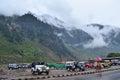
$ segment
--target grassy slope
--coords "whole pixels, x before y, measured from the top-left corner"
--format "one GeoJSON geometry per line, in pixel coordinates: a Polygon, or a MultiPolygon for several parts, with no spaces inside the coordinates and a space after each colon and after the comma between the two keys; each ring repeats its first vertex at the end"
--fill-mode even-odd
{"type": "Polygon", "coordinates": [[[49,62],[53,61],[51,62],[55,61],[55,58],[53,58],[49,56],[51,54],[50,52],[53,52],[51,51],[45,47],[39,44],[38,44],[37,40],[33,41],[31,41],[27,40],[20,44],[16,43],[12,43],[8,42],[8,41],[5,37],[4,38],[0,32],[0,64],[6,63],[10,63],[13,62],[11,63],[18,62],[25,62],[40,61],[45,61],[49,62]],[[49,55],[47,54],[49,53],[49,55]]]}
{"type": "Polygon", "coordinates": [[[73,57],[71,53],[71,52],[68,51],[60,39],[54,34],[54,30],[53,27],[47,24],[40,21],[35,17],[31,14],[25,14],[25,15],[18,17],[8,17],[0,16],[0,63],[19,62],[23,62],[40,61],[45,61],[49,62],[58,61],[62,60],[62,58],[71,58],[73,57]]]}

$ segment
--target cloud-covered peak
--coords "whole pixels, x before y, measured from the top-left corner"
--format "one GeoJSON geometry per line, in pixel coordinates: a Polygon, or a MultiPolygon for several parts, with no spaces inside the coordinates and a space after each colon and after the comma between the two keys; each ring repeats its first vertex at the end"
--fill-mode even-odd
{"type": "Polygon", "coordinates": [[[119,29],[120,31],[120,28],[119,28],[112,26],[97,24],[93,24],[95,25],[92,24],[90,25],[89,25],[81,27],[82,30],[86,32],[93,37],[93,40],[88,42],[88,43],[83,46],[86,48],[93,48],[100,47],[104,47],[109,45],[109,41],[105,39],[108,39],[106,38],[112,39],[110,38],[111,34],[111,33],[115,32],[113,33],[117,35],[117,32],[120,32],[119,29]]]}
{"type": "Polygon", "coordinates": [[[39,19],[45,23],[47,23],[51,25],[56,26],[60,28],[62,28],[63,27],[65,23],[56,17],[48,15],[49,14],[45,14],[43,15],[37,16],[39,19]]]}

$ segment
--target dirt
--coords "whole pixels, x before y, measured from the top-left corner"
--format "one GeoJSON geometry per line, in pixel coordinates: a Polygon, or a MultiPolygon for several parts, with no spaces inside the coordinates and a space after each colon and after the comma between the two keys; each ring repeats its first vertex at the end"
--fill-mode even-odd
{"type": "Polygon", "coordinates": [[[10,70],[6,67],[8,66],[0,66],[0,79],[5,78],[15,77],[24,76],[31,75],[31,70],[29,69],[18,69],[10,70]]]}

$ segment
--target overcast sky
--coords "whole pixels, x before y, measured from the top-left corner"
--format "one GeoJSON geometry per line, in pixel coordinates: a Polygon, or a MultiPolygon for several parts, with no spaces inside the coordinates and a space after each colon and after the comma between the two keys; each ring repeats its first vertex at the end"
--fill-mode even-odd
{"type": "Polygon", "coordinates": [[[108,45],[105,41],[103,36],[101,35],[105,34],[103,35],[109,34],[112,28],[116,28],[114,26],[120,27],[120,0],[0,0],[0,14],[3,14],[9,16],[15,14],[23,15],[29,11],[30,11],[35,14],[39,16],[40,15],[47,14],[58,18],[69,24],[71,24],[78,27],[82,29],[91,35],[94,39],[93,41],[85,45],[86,48],[91,47],[89,48],[100,47],[106,46],[108,45]],[[107,25],[114,25],[110,29],[106,28],[105,27],[102,31],[97,28],[89,27],[82,27],[82,25],[90,24],[93,23],[97,23],[107,25]]]}
{"type": "Polygon", "coordinates": [[[3,14],[8,15],[19,14],[23,14],[29,11],[30,11],[38,15],[45,14],[51,14],[49,15],[55,16],[64,21],[71,24],[78,25],[85,24],[96,23],[107,24],[116,26],[120,26],[120,0],[0,0],[0,13],[3,14]]]}

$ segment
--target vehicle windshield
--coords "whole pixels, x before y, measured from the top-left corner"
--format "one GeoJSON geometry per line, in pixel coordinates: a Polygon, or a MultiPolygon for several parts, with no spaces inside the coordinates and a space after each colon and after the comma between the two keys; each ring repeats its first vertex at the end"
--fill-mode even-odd
{"type": "Polygon", "coordinates": [[[84,63],[78,63],[78,66],[84,67],[85,66],[84,63]]]}

